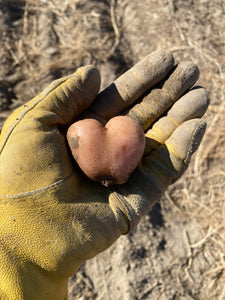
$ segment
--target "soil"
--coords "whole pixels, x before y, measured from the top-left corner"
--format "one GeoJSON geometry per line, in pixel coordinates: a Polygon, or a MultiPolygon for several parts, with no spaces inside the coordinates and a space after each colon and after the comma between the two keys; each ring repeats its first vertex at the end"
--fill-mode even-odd
{"type": "Polygon", "coordinates": [[[182,60],[190,60],[197,64],[201,73],[198,84],[205,86],[210,93],[211,103],[205,118],[208,124],[206,135],[188,170],[183,177],[169,188],[161,200],[130,234],[123,236],[110,248],[96,257],[82,264],[79,271],[69,280],[68,291],[69,299],[97,299],[101,300],[140,299],[160,300],[173,299],[225,299],[225,275],[224,232],[225,208],[224,204],[225,134],[225,0],[141,0],[88,0],[84,1],[74,0],[0,0],[0,121],[2,125],[6,118],[14,109],[30,99],[38,93],[54,79],[72,73],[77,67],[87,64],[95,64],[102,74],[102,88],[106,87],[115,78],[149,53],[157,49],[170,49],[178,62],[182,60]]]}

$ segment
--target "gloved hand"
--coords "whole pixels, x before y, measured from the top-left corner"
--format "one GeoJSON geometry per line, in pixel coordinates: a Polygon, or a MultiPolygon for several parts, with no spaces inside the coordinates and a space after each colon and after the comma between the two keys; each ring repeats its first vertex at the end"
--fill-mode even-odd
{"type": "Polygon", "coordinates": [[[197,87],[185,93],[198,79],[198,69],[193,63],[182,63],[175,68],[172,55],[165,51],[159,51],[150,55],[119,78],[110,86],[97,96],[100,84],[100,76],[97,70],[91,66],[79,68],[74,74],[55,81],[40,94],[29,102],[16,110],[7,120],[2,130],[0,140],[0,299],[67,299],[67,280],[79,267],[83,261],[94,256],[108,247],[121,235],[132,229],[143,215],[147,213],[169,185],[179,177],[186,169],[192,155],[199,145],[205,130],[205,122],[199,119],[204,113],[208,105],[209,98],[205,88],[197,87]],[[104,121],[123,113],[138,121],[146,133],[146,147],[143,159],[126,184],[107,188],[84,177],[79,169],[75,166],[67,147],[65,136],[66,128],[86,110],[86,115],[91,115],[104,121]],[[142,95],[146,95],[141,102],[135,103],[142,95]],[[148,92],[156,83],[158,88],[148,92]],[[167,115],[163,116],[168,109],[167,115]]]}

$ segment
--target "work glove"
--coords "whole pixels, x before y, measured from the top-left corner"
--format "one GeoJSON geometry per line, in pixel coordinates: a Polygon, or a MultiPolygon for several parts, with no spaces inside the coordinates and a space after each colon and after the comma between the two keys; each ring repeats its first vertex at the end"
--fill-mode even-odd
{"type": "Polygon", "coordinates": [[[66,299],[68,278],[77,271],[82,262],[96,255],[107,248],[121,235],[128,233],[151,208],[170,184],[180,177],[189,164],[191,156],[197,148],[204,134],[206,123],[200,119],[207,109],[209,98],[205,89],[201,87],[192,87],[198,79],[199,70],[192,62],[185,62],[175,66],[173,56],[168,51],[157,51],[148,56],[120,77],[111,85],[98,95],[100,84],[100,74],[94,66],[81,67],[73,74],[55,81],[36,97],[16,110],[5,122],[0,138],[0,300],[17,299],[66,299]],[[67,128],[80,117],[91,116],[104,122],[119,114],[127,115],[137,121],[146,133],[146,146],[143,158],[126,184],[107,187],[86,178],[75,163],[69,151],[65,136],[67,128]]]}

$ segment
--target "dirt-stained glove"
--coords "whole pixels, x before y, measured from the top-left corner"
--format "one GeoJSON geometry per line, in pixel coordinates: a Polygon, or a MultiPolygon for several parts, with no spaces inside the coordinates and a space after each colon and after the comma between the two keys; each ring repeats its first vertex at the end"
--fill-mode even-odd
{"type": "Polygon", "coordinates": [[[79,267],[83,261],[94,256],[108,247],[121,235],[128,232],[162,195],[166,188],[184,172],[205,131],[205,123],[199,119],[204,113],[208,105],[208,95],[204,88],[195,88],[186,93],[198,78],[198,68],[191,63],[184,63],[175,67],[172,55],[165,51],[159,51],[150,55],[119,78],[96,98],[100,84],[100,76],[97,70],[91,66],[80,68],[74,74],[55,81],[40,94],[29,102],[16,110],[7,120],[2,130],[0,139],[0,300],[17,299],[67,299],[67,280],[79,267]],[[88,108],[90,113],[105,121],[118,114],[125,114],[138,121],[146,133],[146,147],[143,159],[126,184],[107,188],[84,177],[79,169],[74,166],[73,160],[68,150],[65,137],[66,128],[88,108]],[[157,89],[149,90],[157,83],[157,89]],[[142,94],[146,96],[140,101],[142,94]],[[137,99],[139,104],[134,104],[137,99]],[[163,116],[167,110],[167,115],[163,116]]]}

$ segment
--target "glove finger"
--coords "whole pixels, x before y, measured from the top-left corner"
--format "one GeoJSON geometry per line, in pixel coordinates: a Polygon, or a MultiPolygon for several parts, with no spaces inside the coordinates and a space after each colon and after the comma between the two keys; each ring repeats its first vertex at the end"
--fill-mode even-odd
{"type": "Polygon", "coordinates": [[[138,122],[144,130],[147,130],[155,120],[165,113],[165,112],[172,104],[192,86],[193,86],[198,79],[199,75],[199,71],[196,65],[191,62],[184,62],[179,64],[164,83],[161,89],[155,89],[144,98],[141,103],[136,105],[129,111],[127,115],[138,122]]]}
{"type": "Polygon", "coordinates": [[[187,121],[177,128],[165,144],[160,146],[147,157],[143,158],[137,169],[133,172],[128,182],[114,188],[114,192],[124,208],[122,212],[126,215],[130,225],[129,228],[134,227],[139,221],[141,217],[149,212],[152,207],[160,198],[169,185],[179,178],[186,169],[190,161],[191,157],[198,147],[204,135],[206,124],[205,122],[199,119],[194,119],[187,121]]]}
{"type": "Polygon", "coordinates": [[[168,112],[166,116],[160,118],[146,134],[146,142],[145,155],[148,155],[161,144],[162,144],[168,139],[178,126],[188,120],[196,118],[201,118],[204,114],[208,107],[209,103],[209,95],[205,88],[199,86],[195,87],[177,101],[168,112]]]}
{"type": "Polygon", "coordinates": [[[109,86],[98,95],[95,102],[91,105],[90,110],[94,113],[103,118],[107,120],[121,113],[124,109],[128,107],[132,104],[147,91],[164,78],[172,68],[174,64],[174,60],[172,55],[169,51],[160,50],[152,53],[146,57],[118,78],[109,86]]]}
{"type": "Polygon", "coordinates": [[[178,127],[168,140],[164,143],[169,153],[171,163],[174,169],[176,170],[177,174],[172,180],[172,182],[176,181],[184,172],[187,168],[190,162],[192,156],[198,148],[205,133],[206,129],[206,122],[200,119],[193,119],[183,123],[182,125],[178,127]]]}
{"type": "Polygon", "coordinates": [[[173,182],[179,178],[184,172],[187,168],[192,156],[197,149],[204,135],[206,128],[206,122],[200,119],[193,119],[185,122],[176,129],[169,139],[166,140],[165,144],[160,146],[147,157],[144,159],[143,163],[146,169],[147,168],[154,180],[161,189],[163,191],[173,182]]]}

